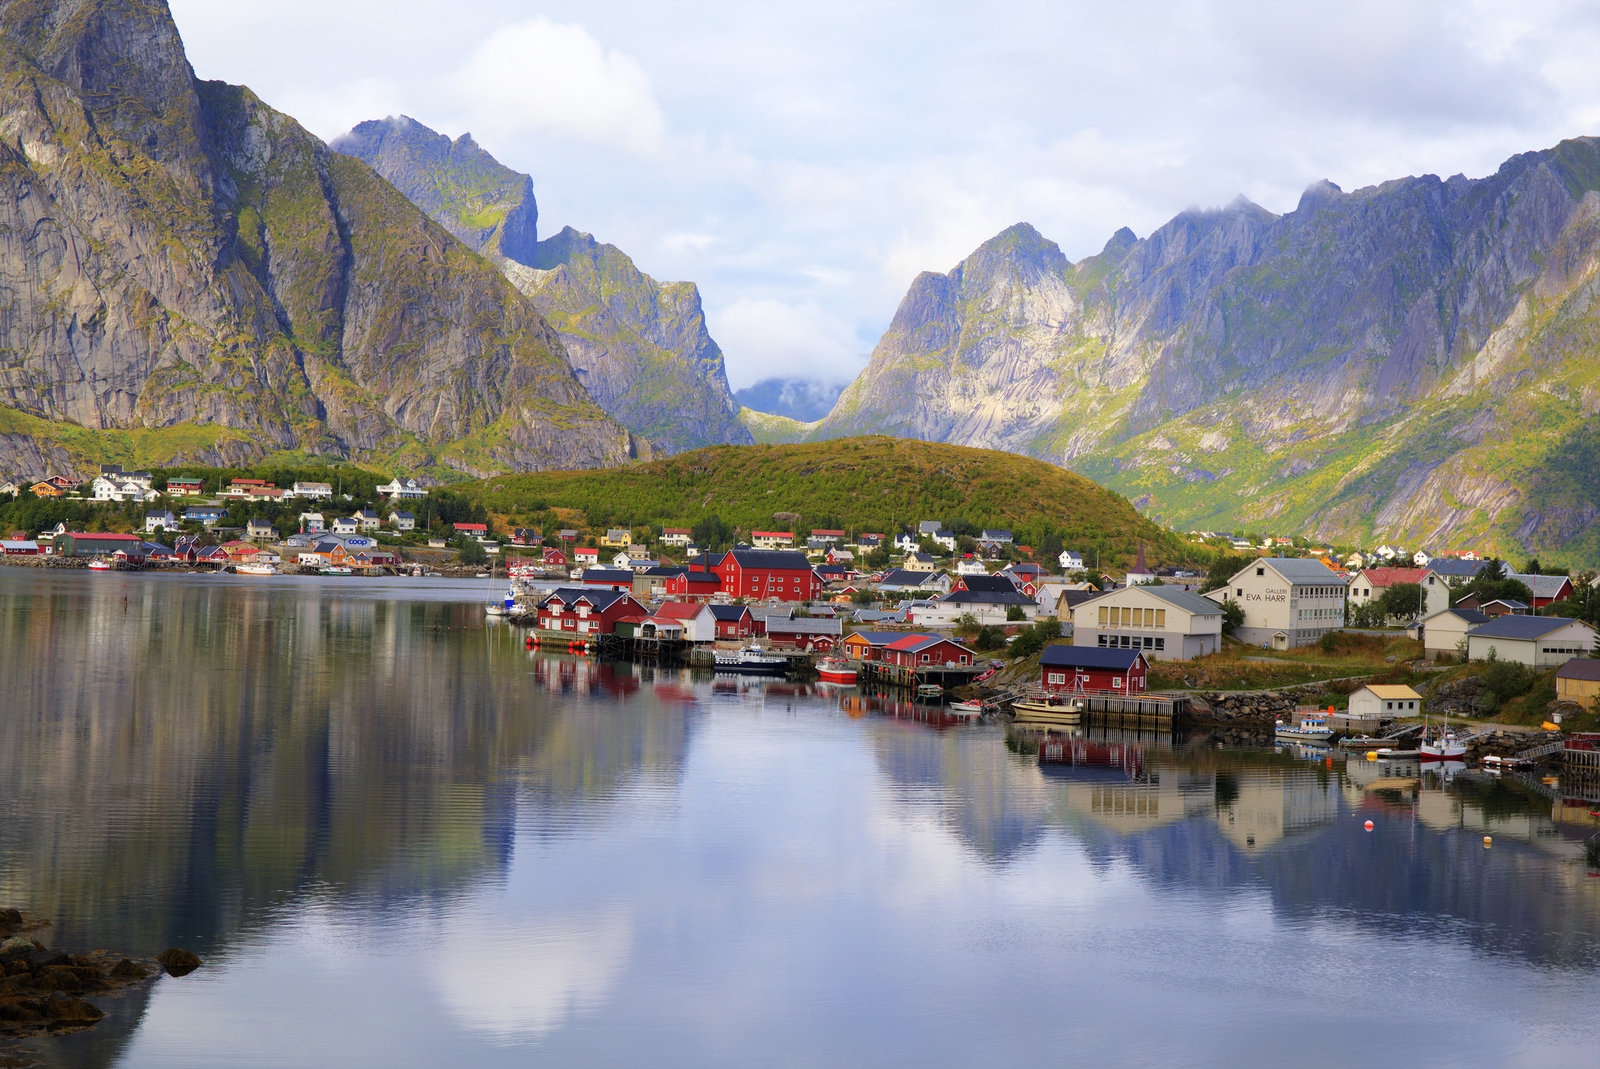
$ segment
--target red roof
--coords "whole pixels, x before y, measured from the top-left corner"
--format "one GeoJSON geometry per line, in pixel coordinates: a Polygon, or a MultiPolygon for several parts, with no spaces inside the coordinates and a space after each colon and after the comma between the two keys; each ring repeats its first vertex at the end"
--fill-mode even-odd
{"type": "Polygon", "coordinates": [[[90,538],[98,540],[113,540],[135,542],[143,541],[140,536],[130,534],[83,532],[69,532],[68,536],[74,538],[90,538]]]}
{"type": "Polygon", "coordinates": [[[454,529],[460,531],[486,531],[486,524],[480,523],[454,523],[454,529]]]}
{"type": "Polygon", "coordinates": [[[654,615],[661,618],[675,620],[684,620],[691,619],[704,610],[704,605],[669,602],[659,607],[654,615]]]}
{"type": "Polygon", "coordinates": [[[1386,588],[1401,583],[1421,584],[1426,569],[1420,568],[1380,567],[1367,569],[1362,572],[1375,588],[1386,588]]]}

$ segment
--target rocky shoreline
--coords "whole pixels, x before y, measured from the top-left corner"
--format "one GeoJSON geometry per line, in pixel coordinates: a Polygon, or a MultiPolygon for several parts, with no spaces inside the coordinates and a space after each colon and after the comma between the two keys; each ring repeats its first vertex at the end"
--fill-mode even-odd
{"type": "MultiPolygon", "coordinates": [[[[0,1043],[90,1028],[106,1015],[90,998],[115,997],[154,980],[163,972],[172,977],[187,975],[203,963],[195,954],[173,947],[152,958],[132,957],[104,950],[73,954],[48,947],[42,937],[51,922],[15,908],[0,908],[0,1043]]],[[[0,1053],[0,1066],[19,1067],[34,1063],[14,1053],[0,1053]]]]}

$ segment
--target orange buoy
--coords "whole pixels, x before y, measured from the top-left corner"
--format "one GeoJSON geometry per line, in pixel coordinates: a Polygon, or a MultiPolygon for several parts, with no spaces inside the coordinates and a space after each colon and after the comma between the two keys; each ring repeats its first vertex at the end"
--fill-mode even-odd
{"type": "Polygon", "coordinates": [[[1365,821],[1364,828],[1370,832],[1374,829],[1374,822],[1369,819],[1365,821]]]}
{"type": "Polygon", "coordinates": [[[1486,849],[1491,847],[1492,843],[1492,837],[1487,835],[1483,836],[1483,845],[1486,849]]]}

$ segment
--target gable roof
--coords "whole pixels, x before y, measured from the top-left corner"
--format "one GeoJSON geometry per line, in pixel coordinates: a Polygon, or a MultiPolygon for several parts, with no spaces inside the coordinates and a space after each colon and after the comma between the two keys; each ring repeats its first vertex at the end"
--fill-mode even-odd
{"type": "Polygon", "coordinates": [[[1073,591],[1065,591],[1069,607],[1117,594],[1132,591],[1145,593],[1194,615],[1221,615],[1222,609],[1216,602],[1209,598],[1175,587],[1160,584],[1126,587],[1107,592],[1084,592],[1085,597],[1075,602],[1071,597],[1073,591]]]}
{"type": "Polygon", "coordinates": [[[1412,568],[1396,567],[1377,567],[1364,570],[1358,574],[1365,576],[1374,588],[1386,588],[1399,583],[1409,583],[1420,584],[1427,570],[1419,567],[1412,568]]]}
{"type": "Polygon", "coordinates": [[[1509,614],[1491,619],[1471,629],[1468,633],[1470,637],[1531,641],[1536,640],[1569,625],[1581,622],[1566,618],[1509,614]]]}
{"type": "Polygon", "coordinates": [[[842,622],[836,617],[832,618],[818,617],[792,619],[775,617],[768,617],[766,621],[767,634],[797,634],[838,635],[842,633],[842,622]]]}
{"type": "Polygon", "coordinates": [[[708,606],[717,620],[724,622],[735,622],[745,616],[750,615],[748,607],[743,605],[719,604],[712,604],[708,606]]]}
{"type": "Polygon", "coordinates": [[[1472,609],[1456,607],[1438,611],[1423,619],[1422,623],[1425,627],[1428,621],[1440,616],[1451,615],[1470,625],[1482,624],[1490,619],[1486,614],[1472,609]]]}
{"type": "Polygon", "coordinates": [[[1426,569],[1446,578],[1473,579],[1485,565],[1486,561],[1436,557],[1430,559],[1426,569]]]}
{"type": "Polygon", "coordinates": [[[937,635],[915,634],[903,635],[897,640],[888,644],[888,648],[904,652],[919,652],[924,649],[932,647],[941,643],[949,643],[969,654],[973,652],[956,640],[937,635]]]}
{"type": "Polygon", "coordinates": [[[809,570],[811,565],[803,553],[793,550],[764,550],[737,548],[729,553],[740,568],[779,570],[809,570]]]}
{"type": "Polygon", "coordinates": [[[586,601],[597,610],[602,611],[614,604],[617,600],[631,596],[627,592],[589,588],[580,588],[562,587],[553,591],[538,603],[541,608],[553,600],[559,600],[564,604],[573,604],[581,600],[586,601]]]}
{"type": "Polygon", "coordinates": [[[1563,664],[1556,673],[1556,678],[1590,681],[1600,681],[1600,659],[1581,657],[1573,657],[1563,664]]]}
{"type": "Polygon", "coordinates": [[[1513,572],[1507,577],[1524,583],[1529,589],[1533,597],[1539,599],[1554,599],[1558,597],[1565,586],[1570,583],[1570,577],[1560,575],[1522,574],[1513,572]]]}
{"type": "Polygon", "coordinates": [[[1046,647],[1041,655],[1040,662],[1041,667],[1066,667],[1108,670],[1119,672],[1127,672],[1144,659],[1141,651],[1058,644],[1046,647]]]}
{"type": "Polygon", "coordinates": [[[589,568],[583,570],[581,578],[586,583],[594,582],[605,583],[609,582],[632,584],[634,573],[626,570],[599,568],[589,568]]]}
{"type": "Polygon", "coordinates": [[[1342,580],[1320,560],[1296,558],[1260,558],[1247,565],[1234,575],[1233,581],[1249,573],[1253,567],[1268,566],[1292,585],[1322,585],[1343,584],[1342,580]]]}
{"type": "Polygon", "coordinates": [[[958,585],[962,585],[970,592],[1016,593],[1017,588],[1012,579],[1002,574],[970,574],[961,576],[954,582],[958,585]]]}
{"type": "Polygon", "coordinates": [[[1382,700],[1421,700],[1422,696],[1409,686],[1399,685],[1370,684],[1361,688],[1369,691],[1382,700]]]}
{"type": "Polygon", "coordinates": [[[887,646],[908,636],[908,632],[900,631],[872,630],[858,630],[851,636],[861,639],[871,646],[887,646]]]}
{"type": "Polygon", "coordinates": [[[692,619],[707,609],[706,605],[672,602],[666,602],[655,611],[655,616],[666,619],[683,620],[692,619]]]}

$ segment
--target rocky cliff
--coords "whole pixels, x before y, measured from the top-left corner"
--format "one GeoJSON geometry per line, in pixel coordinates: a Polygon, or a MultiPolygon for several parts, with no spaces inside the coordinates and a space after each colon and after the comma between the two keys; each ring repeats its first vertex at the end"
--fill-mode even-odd
{"type": "Polygon", "coordinates": [[[1312,531],[1328,537],[1398,539],[1436,549],[1467,547],[1600,558],[1595,459],[1600,459],[1600,310],[1595,306],[1600,247],[1600,139],[1577,139],[1513,158],[1486,179],[1412,177],[1349,193],[1325,182],[1308,189],[1295,210],[1280,217],[1241,199],[1223,210],[1185,212],[1143,240],[1121,229],[1100,253],[1075,264],[1026,223],[989,240],[950,273],[916,278],[865,370],[814,431],[813,438],[875,431],[1012,450],[1065,464],[1129,495],[1154,515],[1183,526],[1312,531]]]}
{"type": "Polygon", "coordinates": [[[751,442],[727,385],[722,353],[707,331],[697,286],[688,282],[659,282],[641,272],[623,251],[570,228],[536,243],[537,210],[530,178],[502,166],[465,135],[454,141],[407,117],[364,122],[332,144],[334,148],[366,161],[442,225],[496,262],[515,285],[533,301],[557,331],[584,385],[604,411],[670,453],[715,444],[751,442]]]}
{"type": "Polygon", "coordinates": [[[69,456],[78,467],[106,456],[132,455],[145,464],[176,460],[239,462],[281,450],[300,450],[421,469],[436,465],[473,473],[617,464],[637,443],[586,396],[549,325],[493,266],[442,229],[360,161],[334,152],[242,87],[195,80],[166,6],[158,0],[0,0],[0,381],[0,469],[35,474],[38,460],[69,456]]]}

